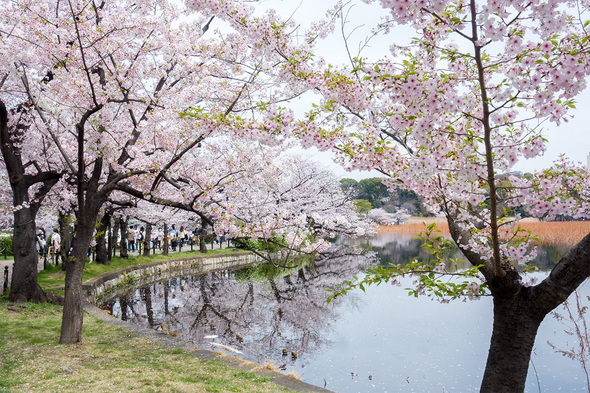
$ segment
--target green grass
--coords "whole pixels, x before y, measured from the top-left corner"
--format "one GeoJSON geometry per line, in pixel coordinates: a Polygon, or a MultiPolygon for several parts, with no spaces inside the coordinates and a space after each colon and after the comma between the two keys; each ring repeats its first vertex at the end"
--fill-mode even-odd
{"type": "MultiPolygon", "coordinates": [[[[223,254],[243,252],[243,250],[239,250],[228,248],[223,249],[218,249],[210,250],[205,254],[195,251],[176,252],[170,253],[166,256],[160,254],[152,255],[148,257],[142,256],[131,256],[128,258],[122,258],[118,256],[113,257],[109,265],[93,263],[87,263],[84,268],[83,277],[83,282],[108,272],[121,268],[160,261],[223,254]]],[[[61,269],[61,265],[56,266],[52,266],[38,273],[38,282],[44,290],[60,287],[64,287],[65,273],[61,269]]]]}
{"type": "Polygon", "coordinates": [[[3,301],[0,305],[0,392],[65,392],[82,391],[86,393],[114,391],[129,392],[231,392],[260,393],[291,392],[286,388],[276,385],[269,378],[259,376],[255,373],[238,370],[221,363],[199,359],[180,350],[166,348],[152,341],[101,321],[89,315],[85,315],[83,329],[83,342],[77,345],[58,345],[62,311],[61,307],[48,304],[26,304],[15,306],[3,301]]]}

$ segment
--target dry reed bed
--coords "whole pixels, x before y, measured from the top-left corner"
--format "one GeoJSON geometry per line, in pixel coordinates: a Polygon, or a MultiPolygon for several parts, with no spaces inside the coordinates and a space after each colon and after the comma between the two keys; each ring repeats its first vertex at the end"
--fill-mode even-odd
{"type": "MultiPolygon", "coordinates": [[[[590,221],[570,221],[566,222],[523,222],[519,223],[519,227],[529,231],[543,243],[553,245],[563,245],[572,246],[576,244],[590,233],[590,221]]],[[[418,234],[424,230],[425,226],[422,224],[405,224],[407,225],[384,226],[379,227],[378,233],[418,234]]],[[[445,223],[438,223],[437,228],[441,230],[441,234],[445,235],[449,235],[448,225],[445,223]]]]}

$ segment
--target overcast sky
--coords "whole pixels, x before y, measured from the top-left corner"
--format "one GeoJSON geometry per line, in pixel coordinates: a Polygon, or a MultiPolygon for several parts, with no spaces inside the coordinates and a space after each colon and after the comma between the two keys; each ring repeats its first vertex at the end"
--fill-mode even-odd
{"type": "MultiPolygon", "coordinates": [[[[590,89],[586,89],[577,99],[576,109],[572,113],[575,117],[567,123],[563,123],[558,127],[552,124],[547,123],[544,134],[549,141],[548,149],[543,157],[519,162],[513,169],[525,172],[544,169],[562,153],[571,159],[586,164],[588,155],[590,151],[590,137],[588,133],[590,126],[590,89]]],[[[284,18],[292,14],[295,20],[305,26],[314,20],[322,18],[325,14],[325,10],[335,3],[335,0],[262,0],[256,3],[256,7],[276,9],[284,18]]],[[[385,11],[376,4],[367,5],[357,0],[350,17],[355,21],[350,23],[349,28],[358,27],[351,36],[351,42],[362,42],[374,24],[379,21],[380,16],[385,15],[385,11]]],[[[335,64],[345,62],[347,58],[339,30],[333,37],[320,46],[320,55],[328,59],[335,64]]],[[[378,174],[359,173],[351,174],[345,172],[332,162],[328,154],[315,151],[307,151],[306,155],[312,155],[331,169],[339,176],[352,177],[358,179],[370,176],[377,176],[378,174]]],[[[376,41],[363,51],[363,56],[380,57],[387,48],[389,43],[376,41]]],[[[412,35],[412,30],[406,29],[395,35],[399,43],[409,39],[412,35]]]]}

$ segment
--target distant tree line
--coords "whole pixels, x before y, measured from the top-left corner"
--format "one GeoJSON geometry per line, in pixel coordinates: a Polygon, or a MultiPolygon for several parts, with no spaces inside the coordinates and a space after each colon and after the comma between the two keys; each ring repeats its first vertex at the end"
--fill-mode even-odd
{"type": "Polygon", "coordinates": [[[340,180],[340,184],[343,191],[353,200],[358,212],[366,214],[372,209],[379,208],[391,213],[404,209],[412,216],[425,216],[429,215],[423,206],[422,202],[422,198],[412,191],[401,189],[391,190],[381,182],[381,178],[376,177],[359,180],[348,178],[344,178],[340,180]]]}
{"type": "MultiPolygon", "coordinates": [[[[423,207],[422,198],[413,191],[398,188],[393,191],[384,185],[379,177],[371,177],[359,181],[349,178],[344,178],[340,180],[340,185],[342,189],[352,200],[358,212],[362,214],[366,214],[373,209],[380,208],[389,213],[394,213],[404,208],[411,216],[427,216],[432,215],[423,207]]],[[[510,176],[527,179],[532,178],[532,174],[515,171],[507,174],[502,174],[498,176],[498,196],[501,201],[509,196],[507,191],[513,187],[510,181],[510,176]]],[[[532,215],[522,206],[518,206],[504,211],[505,215],[510,216],[530,217],[532,215]]],[[[554,221],[569,221],[574,220],[573,217],[566,215],[558,215],[554,221]]]]}

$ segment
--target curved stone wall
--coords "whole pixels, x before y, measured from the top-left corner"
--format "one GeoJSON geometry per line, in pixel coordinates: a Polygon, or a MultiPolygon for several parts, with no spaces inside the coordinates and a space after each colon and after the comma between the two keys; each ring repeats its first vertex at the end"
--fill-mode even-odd
{"type": "Polygon", "coordinates": [[[83,285],[83,291],[91,304],[96,305],[118,293],[122,293],[131,289],[150,283],[183,275],[193,275],[204,274],[216,271],[241,268],[264,262],[263,258],[250,252],[242,252],[238,253],[205,256],[204,255],[180,259],[161,261],[118,269],[86,281],[83,285]]]}

